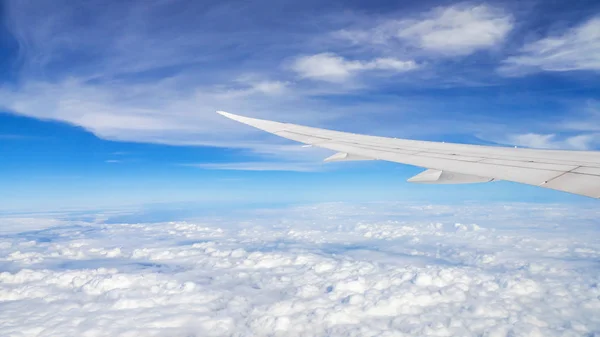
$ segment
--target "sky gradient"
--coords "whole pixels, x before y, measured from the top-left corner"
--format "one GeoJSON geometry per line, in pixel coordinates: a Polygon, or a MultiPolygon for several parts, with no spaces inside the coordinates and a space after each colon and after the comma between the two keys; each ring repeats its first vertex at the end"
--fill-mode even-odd
{"type": "Polygon", "coordinates": [[[426,1],[399,4],[391,1],[330,1],[325,4],[317,1],[124,1],[8,1],[2,7],[0,38],[0,211],[39,210],[75,207],[110,207],[154,203],[254,203],[395,200],[446,200],[587,202],[586,198],[504,182],[463,186],[414,186],[404,181],[421,169],[382,162],[322,164],[329,152],[304,147],[235,123],[215,114],[216,110],[319,127],[384,136],[465,143],[579,150],[600,149],[600,4],[595,1],[537,1],[475,2],[426,1]]]}

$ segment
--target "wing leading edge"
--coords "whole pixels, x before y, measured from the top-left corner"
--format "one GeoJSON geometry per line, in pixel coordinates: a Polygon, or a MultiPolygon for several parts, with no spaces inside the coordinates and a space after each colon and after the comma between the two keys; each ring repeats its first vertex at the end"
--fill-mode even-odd
{"type": "Polygon", "coordinates": [[[453,183],[448,177],[452,177],[457,183],[472,182],[482,182],[494,180],[505,180],[547,188],[600,199],[600,152],[590,151],[541,150],[420,141],[362,135],[246,117],[225,112],[217,111],[223,116],[279,136],[313,146],[329,149],[338,152],[330,161],[357,160],[383,160],[422,167],[431,170],[417,179],[410,178],[415,182],[442,183],[453,183]]]}

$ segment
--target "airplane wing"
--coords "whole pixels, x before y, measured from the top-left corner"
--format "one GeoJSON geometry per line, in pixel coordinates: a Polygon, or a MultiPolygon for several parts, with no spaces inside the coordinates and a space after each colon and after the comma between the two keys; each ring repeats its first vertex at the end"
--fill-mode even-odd
{"type": "Polygon", "coordinates": [[[356,134],[246,117],[225,112],[217,111],[223,116],[285,138],[318,147],[329,149],[338,152],[325,161],[382,160],[422,167],[427,170],[409,179],[409,182],[434,184],[487,182],[495,180],[504,180],[547,188],[600,199],[600,152],[589,151],[544,150],[446,143],[400,139],[356,134]]]}

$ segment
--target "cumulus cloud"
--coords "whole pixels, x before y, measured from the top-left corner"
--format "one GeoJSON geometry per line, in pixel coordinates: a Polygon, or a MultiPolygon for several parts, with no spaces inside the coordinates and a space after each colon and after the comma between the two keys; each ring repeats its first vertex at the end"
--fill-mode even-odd
{"type": "Polygon", "coordinates": [[[528,43],[521,49],[519,54],[510,57],[503,61],[503,66],[499,69],[501,73],[508,75],[523,75],[535,71],[566,71],[583,70],[600,71],[600,17],[597,16],[587,21],[560,34],[543,38],[539,40],[528,43]]]}
{"type": "Polygon", "coordinates": [[[328,81],[337,82],[346,80],[356,73],[369,70],[378,70],[394,72],[404,72],[416,69],[418,66],[415,61],[411,60],[404,61],[394,58],[377,58],[369,61],[349,60],[333,53],[321,53],[314,55],[301,57],[295,60],[292,68],[300,77],[328,81]]]}
{"type": "Polygon", "coordinates": [[[596,260],[600,257],[600,246],[597,240],[597,207],[548,205],[518,205],[458,206],[385,203],[381,204],[325,204],[274,210],[264,210],[185,222],[66,225],[38,231],[3,235],[0,244],[0,334],[36,336],[58,335],[113,336],[298,336],[305,335],[360,336],[414,335],[425,336],[455,335],[468,336],[553,336],[593,334],[600,329],[596,260]]]}
{"type": "Polygon", "coordinates": [[[513,24],[512,16],[499,9],[486,5],[477,5],[459,4],[453,6],[437,8],[417,19],[411,19],[389,20],[370,30],[347,30],[339,32],[338,35],[358,43],[368,43],[382,44],[399,43],[403,44],[407,43],[427,51],[441,55],[454,56],[467,55],[477,51],[492,48],[503,42],[508,33],[512,30],[513,24]]]}

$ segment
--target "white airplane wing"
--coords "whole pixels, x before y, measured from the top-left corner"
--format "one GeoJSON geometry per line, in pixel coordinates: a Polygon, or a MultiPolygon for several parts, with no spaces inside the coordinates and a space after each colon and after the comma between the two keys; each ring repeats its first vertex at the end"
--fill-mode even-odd
{"type": "Polygon", "coordinates": [[[362,135],[252,118],[237,115],[225,112],[217,111],[223,116],[285,138],[318,147],[329,149],[338,152],[325,161],[382,160],[423,167],[427,170],[409,179],[409,182],[441,184],[484,182],[495,180],[503,180],[532,185],[577,194],[594,198],[600,198],[600,152],[590,151],[545,150],[487,146],[421,141],[362,135]]]}

